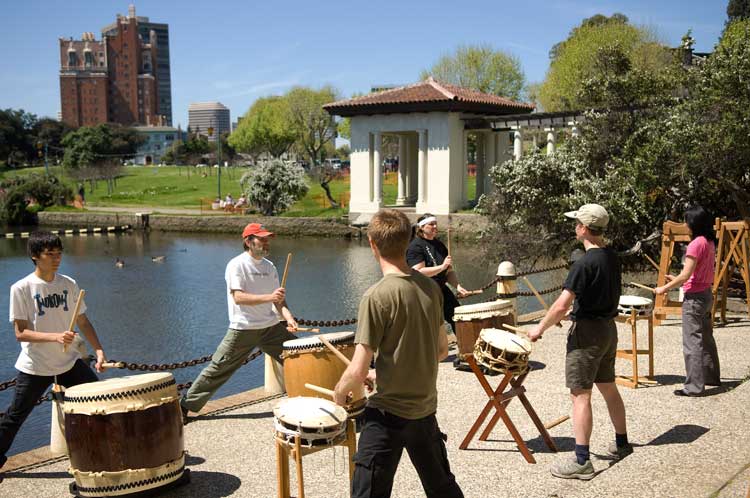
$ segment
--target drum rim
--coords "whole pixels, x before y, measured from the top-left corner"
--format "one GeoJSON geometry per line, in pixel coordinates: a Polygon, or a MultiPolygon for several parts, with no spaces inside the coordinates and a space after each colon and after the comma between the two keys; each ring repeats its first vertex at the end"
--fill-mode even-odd
{"type": "MultiPolygon", "coordinates": [[[[273,410],[274,417],[284,423],[283,417],[300,417],[301,413],[289,414],[282,411],[285,406],[295,406],[293,404],[310,403],[309,410],[314,409],[328,408],[330,410],[325,412],[330,418],[329,423],[323,427],[333,427],[346,421],[348,414],[346,410],[332,401],[318,397],[296,396],[281,401],[273,410]],[[340,413],[343,412],[343,417],[339,418],[340,413]],[[303,401],[294,401],[296,400],[305,400],[303,401]]],[[[300,420],[296,427],[307,427],[314,428],[314,426],[308,426],[302,425],[300,420]]]]}
{"type": "Polygon", "coordinates": [[[480,331],[477,344],[481,341],[496,349],[503,349],[492,343],[485,335],[497,335],[508,338],[510,342],[521,349],[521,351],[508,350],[510,352],[516,354],[530,354],[532,347],[531,342],[527,339],[505,330],[493,328],[487,328],[480,331]],[[517,340],[510,339],[511,337],[517,339],[517,340]]]}
{"type": "Polygon", "coordinates": [[[648,308],[653,306],[653,300],[649,298],[644,297],[635,295],[621,295],[618,303],[618,307],[629,308],[648,308]],[[626,302],[631,299],[635,301],[630,303],[626,302]],[[622,300],[625,299],[625,302],[622,300]]]}
{"type": "Polygon", "coordinates": [[[459,306],[454,309],[454,314],[483,312],[503,310],[507,308],[511,308],[511,304],[510,301],[498,300],[497,301],[468,304],[459,306]]]}
{"type": "Polygon", "coordinates": [[[177,384],[174,378],[170,373],[170,378],[162,383],[144,386],[133,389],[109,392],[97,394],[92,393],[84,395],[75,396],[76,392],[70,392],[73,388],[65,391],[63,395],[63,403],[86,403],[119,400],[125,398],[130,398],[165,390],[170,387],[177,384]]]}
{"type": "Polygon", "coordinates": [[[307,349],[312,349],[326,346],[323,343],[318,337],[323,336],[332,344],[335,345],[341,344],[345,345],[349,343],[349,339],[353,340],[355,333],[351,331],[343,331],[341,332],[334,332],[323,334],[318,334],[286,341],[282,345],[282,350],[289,351],[307,349]],[[326,336],[332,336],[334,335],[339,336],[335,338],[329,338],[326,336]],[[291,344],[299,341],[299,344],[291,344]],[[305,343],[301,341],[309,341],[305,343]]]}

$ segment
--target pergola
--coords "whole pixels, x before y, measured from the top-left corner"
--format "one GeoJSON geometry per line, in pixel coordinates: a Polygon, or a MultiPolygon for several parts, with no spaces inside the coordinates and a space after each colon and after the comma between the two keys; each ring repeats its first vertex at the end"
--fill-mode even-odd
{"type": "Polygon", "coordinates": [[[527,116],[535,106],[429,79],[425,81],[351,99],[334,102],[323,106],[330,114],[351,118],[351,184],[350,219],[356,220],[359,215],[371,215],[383,207],[383,164],[382,145],[384,136],[389,135],[398,139],[399,157],[397,207],[411,207],[418,213],[449,214],[467,206],[467,141],[469,134],[475,134],[477,143],[477,198],[486,191],[487,165],[493,165],[510,158],[510,144],[505,136],[496,132],[495,121],[507,116],[527,116]]]}

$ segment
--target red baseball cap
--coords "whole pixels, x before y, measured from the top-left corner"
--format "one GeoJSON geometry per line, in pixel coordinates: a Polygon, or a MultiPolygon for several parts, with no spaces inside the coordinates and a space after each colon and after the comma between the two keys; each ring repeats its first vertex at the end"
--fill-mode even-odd
{"type": "Polygon", "coordinates": [[[253,236],[264,237],[273,236],[273,233],[263,228],[262,224],[258,223],[249,223],[244,229],[242,233],[243,239],[249,236],[253,236]]]}

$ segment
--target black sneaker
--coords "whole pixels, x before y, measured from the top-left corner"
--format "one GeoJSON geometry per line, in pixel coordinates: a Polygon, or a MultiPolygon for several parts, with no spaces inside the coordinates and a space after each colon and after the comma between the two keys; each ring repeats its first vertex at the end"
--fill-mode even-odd
{"type": "Polygon", "coordinates": [[[0,457],[0,469],[2,469],[2,468],[7,461],[7,456],[4,456],[4,455],[0,457]]]}
{"type": "Polygon", "coordinates": [[[182,417],[183,425],[187,425],[190,421],[191,417],[189,417],[189,410],[183,406],[181,404],[180,406],[182,417]]]}

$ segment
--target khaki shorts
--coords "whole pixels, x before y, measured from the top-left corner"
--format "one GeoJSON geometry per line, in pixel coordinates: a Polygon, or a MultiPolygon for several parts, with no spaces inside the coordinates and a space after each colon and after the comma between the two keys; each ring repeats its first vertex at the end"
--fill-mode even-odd
{"type": "Polygon", "coordinates": [[[614,382],[615,378],[614,368],[617,344],[617,329],[613,320],[584,320],[574,321],[568,332],[565,370],[566,380],[566,386],[572,390],[591,390],[594,383],[605,383],[614,382]]]}

